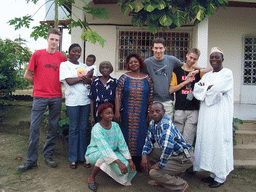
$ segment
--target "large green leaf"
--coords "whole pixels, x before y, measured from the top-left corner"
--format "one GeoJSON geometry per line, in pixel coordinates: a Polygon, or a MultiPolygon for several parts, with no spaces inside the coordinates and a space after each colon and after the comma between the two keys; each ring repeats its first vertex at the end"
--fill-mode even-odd
{"type": "Polygon", "coordinates": [[[88,41],[94,44],[96,44],[97,41],[102,47],[104,47],[104,43],[107,41],[101,37],[98,33],[92,30],[87,30],[85,31],[81,34],[81,39],[86,40],[84,41],[88,41]]]}
{"type": "Polygon", "coordinates": [[[166,3],[164,1],[160,1],[157,7],[159,9],[157,10],[161,10],[164,9],[166,7],[166,3]]]}
{"type": "Polygon", "coordinates": [[[156,34],[158,31],[158,26],[157,25],[153,23],[149,23],[148,25],[147,23],[147,26],[151,33],[156,34]]]}
{"type": "Polygon", "coordinates": [[[159,20],[161,25],[167,27],[169,27],[173,22],[172,18],[168,15],[163,15],[162,18],[161,16],[159,20]]]}
{"type": "Polygon", "coordinates": [[[137,13],[138,12],[144,8],[144,6],[142,2],[144,0],[137,0],[135,1],[134,2],[135,12],[137,13]]]}
{"type": "Polygon", "coordinates": [[[174,19],[175,17],[174,22],[174,23],[177,27],[181,27],[185,19],[183,15],[184,13],[180,11],[176,11],[174,15],[174,19]]]}
{"type": "Polygon", "coordinates": [[[151,12],[154,11],[157,7],[157,5],[149,3],[149,5],[148,3],[145,7],[145,9],[147,12],[151,12]]]}

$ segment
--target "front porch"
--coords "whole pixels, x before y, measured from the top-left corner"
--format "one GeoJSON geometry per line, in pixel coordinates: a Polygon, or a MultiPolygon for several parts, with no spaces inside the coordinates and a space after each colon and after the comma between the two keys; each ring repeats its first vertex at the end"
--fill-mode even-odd
{"type": "Polygon", "coordinates": [[[234,106],[234,118],[238,118],[242,120],[252,120],[256,121],[256,104],[247,104],[235,103],[234,106]]]}

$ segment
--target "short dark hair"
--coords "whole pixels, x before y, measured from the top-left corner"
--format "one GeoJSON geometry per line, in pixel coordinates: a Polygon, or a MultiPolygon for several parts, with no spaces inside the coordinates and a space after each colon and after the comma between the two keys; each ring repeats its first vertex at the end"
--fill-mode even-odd
{"type": "Polygon", "coordinates": [[[152,46],[154,46],[155,43],[159,43],[163,44],[164,47],[166,47],[165,39],[161,37],[159,37],[155,38],[152,42],[152,46]]]}
{"type": "Polygon", "coordinates": [[[134,58],[138,59],[140,66],[140,70],[144,69],[145,68],[145,64],[143,60],[139,54],[137,53],[130,53],[126,58],[126,64],[125,62],[126,70],[130,70],[129,65],[129,61],[132,57],[136,57],[134,58]]]}
{"type": "Polygon", "coordinates": [[[107,65],[110,69],[110,73],[114,72],[113,71],[113,67],[112,64],[108,61],[104,61],[100,63],[99,67],[99,71],[101,71],[101,68],[104,66],[102,65],[107,65]]]}
{"type": "Polygon", "coordinates": [[[48,38],[50,34],[55,34],[61,36],[61,32],[57,29],[55,28],[50,28],[48,31],[48,35],[47,36],[48,38]]]}
{"type": "Polygon", "coordinates": [[[100,116],[105,109],[110,108],[114,109],[114,106],[110,103],[105,103],[101,104],[98,108],[98,112],[97,110],[98,113],[99,118],[100,116]]]}
{"type": "Polygon", "coordinates": [[[201,54],[199,49],[195,48],[191,48],[188,52],[187,54],[193,53],[197,55],[199,58],[200,54],[201,54]]]}
{"type": "Polygon", "coordinates": [[[150,106],[152,107],[153,105],[157,105],[157,104],[161,105],[162,109],[165,110],[164,106],[161,102],[157,101],[153,102],[154,103],[150,106]]]}
{"type": "Polygon", "coordinates": [[[95,64],[96,59],[96,56],[92,54],[91,54],[86,57],[88,58],[93,58],[95,64]]]}
{"type": "Polygon", "coordinates": [[[71,44],[68,51],[69,55],[71,51],[74,47],[79,47],[81,50],[81,46],[79,44],[75,43],[73,44],[71,44]]]}

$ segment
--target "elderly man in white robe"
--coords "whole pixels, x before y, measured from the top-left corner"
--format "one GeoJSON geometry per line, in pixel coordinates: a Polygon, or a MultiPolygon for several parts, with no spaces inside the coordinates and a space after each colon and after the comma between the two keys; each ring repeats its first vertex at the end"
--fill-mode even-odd
{"type": "Polygon", "coordinates": [[[199,82],[195,84],[194,91],[193,93],[196,99],[201,101],[199,113],[195,151],[194,171],[209,171],[211,176],[200,179],[204,182],[209,183],[209,188],[215,188],[221,186],[225,182],[228,175],[233,169],[233,129],[232,125],[233,117],[233,75],[231,69],[223,68],[222,63],[224,60],[224,56],[223,51],[219,48],[215,47],[211,49],[210,59],[210,63],[213,68],[213,71],[205,74],[199,82]]]}

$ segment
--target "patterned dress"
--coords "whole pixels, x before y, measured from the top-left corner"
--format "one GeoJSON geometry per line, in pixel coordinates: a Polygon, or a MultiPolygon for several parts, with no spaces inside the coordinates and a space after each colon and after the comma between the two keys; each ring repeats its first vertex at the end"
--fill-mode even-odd
{"type": "Polygon", "coordinates": [[[126,186],[131,185],[132,178],[136,175],[136,171],[132,173],[130,171],[130,167],[127,159],[132,159],[122,133],[118,124],[112,121],[111,129],[108,130],[104,129],[98,122],[92,129],[92,133],[90,145],[87,147],[86,156],[85,154],[86,161],[98,167],[119,183],[126,186]],[[118,166],[114,161],[118,159],[124,163],[128,169],[128,173],[122,174],[118,166]]]}
{"type": "Polygon", "coordinates": [[[89,98],[94,100],[95,101],[94,114],[93,113],[96,122],[99,122],[100,120],[100,119],[97,114],[98,107],[102,104],[105,103],[110,103],[114,105],[115,95],[115,93],[117,85],[117,79],[110,77],[108,81],[106,83],[104,87],[103,83],[99,80],[101,76],[97,77],[97,79],[96,77],[91,86],[90,93],[88,96],[89,98]]]}
{"type": "Polygon", "coordinates": [[[152,104],[153,100],[153,84],[151,78],[147,76],[143,78],[134,78],[130,77],[125,74],[123,74],[119,79],[117,90],[116,90],[120,99],[121,103],[122,126],[121,127],[123,133],[129,149],[132,156],[141,156],[142,150],[145,140],[147,132],[147,125],[146,120],[148,107],[152,104]]]}

